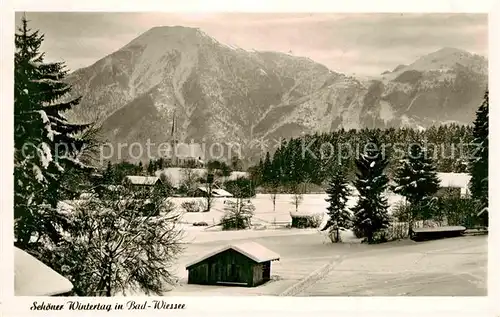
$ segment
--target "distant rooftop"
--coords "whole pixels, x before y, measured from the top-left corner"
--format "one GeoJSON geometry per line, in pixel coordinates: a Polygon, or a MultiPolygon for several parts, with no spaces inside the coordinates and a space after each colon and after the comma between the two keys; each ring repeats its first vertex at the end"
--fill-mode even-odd
{"type": "Polygon", "coordinates": [[[469,183],[471,179],[471,175],[467,173],[437,173],[437,175],[440,181],[440,185],[441,187],[462,188],[467,188],[469,183]]]}
{"type": "Polygon", "coordinates": [[[158,177],[152,176],[125,176],[124,182],[126,182],[133,185],[141,185],[150,186],[154,185],[160,180],[158,177]]]}

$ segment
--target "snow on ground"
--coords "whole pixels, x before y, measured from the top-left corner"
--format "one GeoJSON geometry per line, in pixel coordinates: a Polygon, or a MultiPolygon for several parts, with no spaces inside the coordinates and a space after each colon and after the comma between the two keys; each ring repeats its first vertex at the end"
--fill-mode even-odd
{"type": "MultiPolygon", "coordinates": [[[[487,238],[483,236],[470,236],[417,243],[407,240],[374,245],[361,244],[350,231],[341,233],[344,243],[332,244],[325,234],[315,229],[301,229],[285,228],[282,223],[291,223],[290,213],[296,208],[291,204],[292,195],[278,195],[275,212],[269,195],[261,194],[251,199],[256,208],[253,222],[266,226],[265,230],[254,229],[234,231],[220,231],[219,227],[196,227],[191,223],[205,221],[210,225],[217,223],[223,213],[224,198],[216,199],[211,212],[184,213],[182,226],[185,230],[185,250],[174,266],[179,282],[166,296],[205,296],[271,295],[294,296],[342,296],[351,295],[386,296],[408,295],[421,296],[462,296],[487,295],[487,238]],[[206,253],[224,246],[245,240],[256,242],[279,254],[281,260],[273,262],[271,268],[272,280],[258,287],[249,287],[206,286],[187,284],[187,272],[185,265],[206,253]],[[281,227],[272,225],[273,222],[281,223],[281,227]]],[[[325,194],[305,194],[299,209],[300,213],[322,214],[326,209],[325,194]]],[[[388,200],[391,207],[400,200],[401,196],[389,195],[388,200]]],[[[172,198],[179,209],[182,202],[194,198],[172,198]]],[[[352,196],[347,205],[352,206],[356,203],[356,198],[352,196]]]]}
{"type": "Polygon", "coordinates": [[[190,244],[200,244],[214,241],[227,243],[228,241],[259,238],[264,236],[267,237],[282,236],[297,235],[318,234],[318,229],[288,229],[284,228],[280,229],[268,229],[264,230],[254,229],[230,231],[221,231],[219,227],[212,230],[206,230],[202,227],[184,226],[184,242],[190,244]]]}
{"type": "MultiPolygon", "coordinates": [[[[277,196],[276,201],[276,207],[273,211],[273,204],[269,194],[257,194],[256,197],[249,199],[255,207],[254,217],[252,219],[252,224],[261,224],[268,227],[274,224],[279,224],[283,225],[291,222],[291,218],[290,213],[295,213],[295,207],[292,203],[293,194],[282,194],[277,196]]],[[[195,222],[206,222],[209,226],[217,224],[224,213],[224,201],[232,200],[230,198],[215,198],[210,212],[185,213],[182,221],[191,224],[195,222]]],[[[307,194],[303,196],[303,200],[299,206],[298,212],[302,214],[324,214],[328,205],[326,201],[327,194],[307,194]]],[[[184,198],[171,198],[171,201],[180,209],[183,202],[196,200],[203,202],[204,198],[184,198]]],[[[392,206],[402,199],[400,195],[390,194],[387,196],[389,205],[392,206]]],[[[357,197],[351,196],[347,203],[348,207],[353,207],[357,201],[357,197]]]]}
{"type": "MultiPolygon", "coordinates": [[[[303,230],[291,229],[287,229],[286,225],[291,224],[291,218],[290,213],[295,214],[295,207],[292,203],[292,194],[283,194],[278,196],[276,200],[276,207],[274,211],[272,201],[269,194],[259,194],[250,200],[256,208],[252,219],[253,229],[228,232],[223,232],[219,226],[216,226],[224,214],[224,202],[232,199],[230,198],[215,198],[210,212],[184,212],[182,220],[186,243],[200,243],[210,241],[229,241],[235,239],[249,239],[264,236],[272,236],[295,235],[318,233],[317,229],[307,229],[303,230]],[[192,224],[198,222],[205,222],[209,226],[193,226],[192,224]]],[[[313,214],[324,215],[328,205],[325,200],[327,194],[306,194],[303,200],[299,207],[298,212],[302,214],[313,214]]],[[[205,198],[171,198],[172,201],[181,212],[181,205],[183,202],[197,200],[202,202],[205,198]]],[[[390,207],[401,200],[401,196],[392,194],[387,196],[390,207]]],[[[352,207],[356,204],[357,198],[353,196],[348,201],[348,207],[352,207]]]]}
{"type": "MultiPolygon", "coordinates": [[[[417,243],[409,240],[375,245],[360,244],[351,231],[342,232],[343,244],[332,244],[325,234],[315,229],[294,229],[286,228],[282,225],[291,222],[290,212],[294,212],[295,207],[291,203],[292,195],[278,195],[274,212],[271,198],[266,194],[261,194],[251,199],[256,209],[252,223],[266,226],[265,230],[254,229],[234,231],[220,231],[220,227],[192,227],[193,222],[205,221],[210,225],[217,223],[223,213],[224,198],[216,199],[212,211],[205,213],[185,213],[183,217],[185,233],[185,251],[178,260],[176,267],[179,284],[165,295],[179,296],[204,295],[269,295],[296,296],[397,295],[486,295],[486,286],[487,240],[484,236],[474,237],[464,237],[417,243]],[[272,263],[272,280],[265,284],[254,288],[218,286],[206,286],[187,284],[187,272],[184,266],[203,254],[231,243],[243,240],[252,241],[259,243],[280,255],[280,260],[272,263]],[[282,226],[273,226],[274,221],[282,226]]],[[[323,214],[326,209],[325,194],[307,194],[299,207],[299,213],[323,214]]],[[[402,198],[392,194],[387,196],[391,207],[402,198]]],[[[175,204],[194,198],[173,198],[175,204]]],[[[354,195],[347,204],[352,207],[356,202],[354,195]]]]}
{"type": "Polygon", "coordinates": [[[483,237],[464,237],[419,243],[410,246],[390,248],[378,251],[356,254],[346,258],[341,262],[313,286],[296,295],[311,296],[340,295],[395,296],[399,295],[410,296],[471,296],[478,295],[485,296],[487,292],[487,239],[483,237]]]}
{"type": "Polygon", "coordinates": [[[487,239],[483,236],[453,238],[419,243],[408,241],[402,241],[376,245],[353,243],[327,244],[321,234],[295,234],[301,231],[289,230],[289,235],[256,237],[250,239],[280,254],[280,260],[271,264],[272,280],[265,284],[254,288],[218,286],[206,286],[186,284],[187,278],[185,264],[204,253],[225,245],[227,241],[213,241],[188,245],[184,254],[179,261],[178,272],[180,284],[165,295],[177,296],[216,295],[268,295],[327,296],[366,295],[385,296],[408,295],[423,296],[428,295],[463,296],[486,295],[487,275],[487,239]]]}

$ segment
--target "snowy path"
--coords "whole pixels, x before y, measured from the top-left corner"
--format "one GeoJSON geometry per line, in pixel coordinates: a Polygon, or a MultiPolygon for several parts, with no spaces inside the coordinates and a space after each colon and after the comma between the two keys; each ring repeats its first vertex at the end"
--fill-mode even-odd
{"type": "MultiPolygon", "coordinates": [[[[487,286],[487,237],[483,236],[454,238],[418,243],[405,241],[376,245],[347,244],[323,244],[321,235],[306,234],[299,235],[255,237],[251,240],[261,244],[280,254],[281,260],[272,264],[272,281],[255,288],[189,285],[185,284],[187,273],[184,267],[179,267],[182,281],[180,286],[165,295],[195,296],[240,295],[321,296],[343,296],[352,295],[395,296],[399,295],[428,296],[464,296],[485,295],[487,286]]],[[[194,257],[226,243],[226,241],[212,241],[189,245],[179,264],[187,263],[194,257]]]]}
{"type": "Polygon", "coordinates": [[[314,285],[317,282],[322,279],[338,264],[343,260],[344,256],[336,256],[327,263],[287,289],[283,292],[278,295],[281,296],[294,296],[300,293],[314,285]]]}
{"type": "Polygon", "coordinates": [[[465,237],[428,242],[401,249],[389,249],[376,252],[354,254],[346,258],[320,280],[296,295],[307,296],[330,296],[334,295],[343,296],[351,295],[380,296],[396,296],[400,295],[409,296],[471,296],[478,295],[485,296],[487,292],[487,246],[485,237],[465,237]]]}

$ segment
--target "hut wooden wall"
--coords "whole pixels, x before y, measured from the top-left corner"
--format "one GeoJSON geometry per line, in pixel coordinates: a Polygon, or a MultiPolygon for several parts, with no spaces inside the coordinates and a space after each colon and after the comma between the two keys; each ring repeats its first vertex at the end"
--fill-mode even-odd
{"type": "Polygon", "coordinates": [[[270,280],[271,263],[269,260],[268,262],[260,263],[254,265],[253,268],[253,286],[256,286],[264,283],[270,280]]]}
{"type": "Polygon", "coordinates": [[[226,250],[207,259],[187,269],[189,272],[188,283],[193,284],[208,284],[213,285],[222,283],[239,285],[254,286],[261,283],[263,279],[263,265],[258,271],[254,268],[261,265],[243,255],[233,250],[226,250]],[[260,275],[256,272],[261,272],[260,275]]]}

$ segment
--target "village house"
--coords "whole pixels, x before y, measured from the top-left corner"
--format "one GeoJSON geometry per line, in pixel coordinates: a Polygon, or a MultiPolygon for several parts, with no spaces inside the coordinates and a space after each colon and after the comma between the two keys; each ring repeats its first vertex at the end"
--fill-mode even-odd
{"type": "Polygon", "coordinates": [[[455,195],[459,197],[464,197],[469,194],[469,184],[471,179],[471,175],[467,173],[443,173],[439,172],[437,175],[440,182],[440,190],[438,191],[438,195],[449,194],[455,195]]]}
{"type": "MultiPolygon", "coordinates": [[[[211,195],[212,197],[223,198],[228,198],[233,197],[233,194],[232,194],[225,190],[217,187],[213,187],[211,191],[211,195]]],[[[209,191],[208,187],[203,186],[199,186],[196,190],[194,194],[194,197],[206,197],[209,191]]]]}
{"type": "Polygon", "coordinates": [[[255,242],[246,242],[239,244],[226,246],[208,253],[185,266],[188,271],[188,284],[221,285],[234,285],[252,287],[260,285],[270,280],[271,276],[271,262],[280,259],[280,256],[276,253],[255,242]]]}
{"type": "Polygon", "coordinates": [[[182,183],[186,181],[187,173],[189,173],[191,178],[198,180],[198,179],[202,178],[205,173],[206,173],[206,169],[202,168],[191,168],[169,167],[156,171],[155,174],[157,177],[161,177],[163,175],[167,178],[169,183],[172,187],[177,189],[181,187],[182,183]]]}
{"type": "Polygon", "coordinates": [[[128,186],[132,188],[139,189],[146,189],[150,188],[151,189],[162,184],[160,178],[153,176],[125,176],[125,177],[122,183],[124,186],[128,186]]]}

